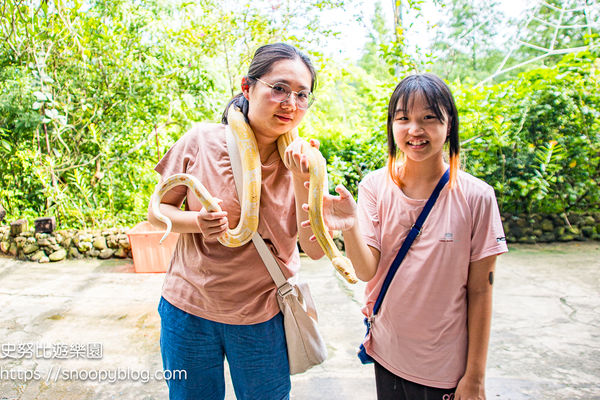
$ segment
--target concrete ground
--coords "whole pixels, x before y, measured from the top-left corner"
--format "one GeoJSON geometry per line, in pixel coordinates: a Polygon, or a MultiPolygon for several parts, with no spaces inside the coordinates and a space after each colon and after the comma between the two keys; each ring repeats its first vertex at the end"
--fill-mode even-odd
{"type": "MultiPolygon", "coordinates": [[[[164,274],[134,274],[131,262],[120,260],[91,260],[41,264],[19,262],[8,258],[0,258],[0,399],[167,399],[166,384],[160,379],[161,363],[158,341],[160,321],[156,310],[164,274]]],[[[499,258],[496,276],[494,316],[488,364],[487,399],[600,399],[600,242],[589,242],[536,246],[511,246],[511,251],[499,258]]],[[[309,282],[320,313],[320,326],[329,348],[329,358],[325,363],[292,378],[292,399],[365,400],[376,399],[372,367],[361,365],[354,353],[364,334],[361,312],[362,285],[350,286],[336,276],[327,260],[313,261],[303,257],[303,278],[309,282]]],[[[226,399],[234,399],[232,388],[228,383],[226,399]]]]}

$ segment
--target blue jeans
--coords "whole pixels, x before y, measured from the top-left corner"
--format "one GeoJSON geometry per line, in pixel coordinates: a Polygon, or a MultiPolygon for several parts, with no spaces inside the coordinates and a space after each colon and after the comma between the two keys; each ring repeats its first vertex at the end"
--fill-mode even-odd
{"type": "Polygon", "coordinates": [[[252,325],[232,325],[215,322],[192,315],[177,308],[161,298],[158,309],[161,319],[160,345],[164,369],[169,371],[180,370],[186,371],[186,379],[175,379],[167,380],[170,399],[221,400],[225,397],[224,358],[226,356],[237,400],[288,400],[291,387],[289,367],[283,322],[281,312],[269,321],[252,325]]]}

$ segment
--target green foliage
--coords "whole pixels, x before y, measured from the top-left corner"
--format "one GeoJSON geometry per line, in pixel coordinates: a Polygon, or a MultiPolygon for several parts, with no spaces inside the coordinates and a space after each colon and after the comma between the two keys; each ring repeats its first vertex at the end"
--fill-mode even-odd
{"type": "MultiPolygon", "coordinates": [[[[36,2],[10,1],[0,8],[0,202],[8,212],[7,220],[54,215],[62,228],[131,225],[145,218],[147,203],[157,178],[152,168],[168,149],[195,121],[219,121],[224,104],[238,91],[238,85],[256,48],[266,42],[286,41],[308,51],[318,69],[317,101],[300,127],[302,136],[319,138],[333,187],[341,182],[356,195],[357,185],[366,173],[384,166],[387,156],[386,133],[387,102],[400,76],[417,68],[415,59],[406,52],[402,7],[420,11],[419,0],[396,1],[394,30],[387,29],[381,8],[376,9],[371,37],[359,63],[334,63],[318,50],[336,32],[319,22],[320,13],[347,6],[342,0],[270,1],[268,7],[256,7],[251,0],[229,1],[144,0],[132,2],[108,0],[56,0],[36,2]]],[[[598,53],[584,53],[565,57],[558,65],[525,72],[513,80],[487,87],[476,87],[457,79],[452,85],[460,109],[465,169],[493,185],[504,212],[555,212],[597,209],[600,202],[600,113],[598,53]]],[[[488,69],[479,59],[474,67],[488,69]]]]}
{"type": "Polygon", "coordinates": [[[316,0],[308,2],[279,1],[266,11],[250,6],[250,2],[208,0],[200,2],[148,0],[134,2],[101,0],[91,2],[57,0],[37,2],[8,2],[0,8],[0,155],[0,199],[10,218],[55,215],[63,228],[130,224],[144,218],[147,202],[157,178],[152,168],[173,142],[196,121],[219,121],[224,104],[238,91],[238,83],[254,51],[260,44],[281,40],[311,44],[325,36],[316,22],[316,10],[333,9],[344,4],[339,0],[316,0]],[[293,33],[303,29],[294,17],[304,15],[304,37],[296,38],[293,33]]]}
{"type": "MultiPolygon", "coordinates": [[[[598,210],[600,202],[600,100],[599,92],[600,60],[597,53],[585,52],[566,56],[556,67],[542,68],[523,73],[513,80],[486,87],[476,87],[469,83],[454,82],[451,86],[456,99],[461,120],[462,162],[464,169],[495,187],[501,210],[513,213],[558,213],[570,211],[598,210]]],[[[345,67],[327,75],[328,85],[322,89],[333,97],[319,95],[319,107],[309,117],[317,137],[321,140],[321,150],[328,161],[331,191],[336,184],[342,183],[355,195],[358,183],[367,172],[385,166],[387,152],[385,126],[387,103],[396,81],[381,82],[376,78],[381,72],[375,65],[372,74],[360,69],[345,67]]]]}
{"type": "Polygon", "coordinates": [[[3,66],[0,87],[0,118],[3,166],[0,182],[9,215],[19,215],[33,205],[37,214],[54,213],[63,226],[78,225],[101,226],[112,223],[128,223],[144,214],[139,202],[132,201],[131,193],[150,193],[154,180],[150,166],[167,147],[161,143],[168,134],[177,134],[193,121],[213,115],[212,111],[196,101],[210,94],[215,85],[200,61],[212,50],[191,33],[199,27],[187,25],[185,19],[176,34],[171,34],[168,27],[155,19],[160,3],[139,3],[96,1],[85,11],[83,3],[68,4],[58,0],[52,3],[43,2],[37,8],[30,4],[13,3],[3,9],[2,35],[5,39],[0,57],[3,66]],[[12,171],[32,165],[35,171],[30,175],[16,174],[12,171]],[[114,180],[118,180],[120,188],[116,193],[112,189],[114,180]],[[29,194],[24,198],[17,195],[19,191],[29,194]],[[143,165],[145,174],[137,173],[143,165]],[[8,24],[17,28],[9,31],[8,24]]]}
{"type": "MultiPolygon", "coordinates": [[[[381,79],[389,79],[394,80],[398,77],[415,70],[419,70],[422,64],[427,62],[428,53],[423,57],[422,51],[417,47],[415,54],[408,51],[407,38],[408,40],[407,30],[413,23],[407,24],[404,20],[407,16],[414,18],[421,15],[423,0],[393,0],[393,17],[394,21],[393,28],[389,29],[386,24],[386,18],[380,1],[374,2],[374,14],[371,21],[372,28],[361,59],[358,64],[370,73],[381,79]],[[407,15],[410,10],[414,15],[407,15]]],[[[433,0],[434,5],[440,4],[440,0],[433,0]]]]}
{"type": "Polygon", "coordinates": [[[519,213],[532,212],[551,213],[597,209],[600,202],[600,131],[599,60],[596,54],[585,52],[567,56],[553,68],[538,68],[522,74],[516,79],[485,88],[474,88],[456,83],[455,93],[461,118],[461,131],[465,142],[463,146],[465,169],[494,186],[502,209],[508,212],[519,213]]]}
{"type": "Polygon", "coordinates": [[[359,67],[332,65],[320,72],[319,79],[321,83],[317,96],[318,102],[306,116],[302,136],[318,138],[321,144],[320,150],[328,162],[328,169],[332,192],[336,184],[344,184],[352,193],[356,194],[357,184],[366,173],[382,166],[386,157],[386,134],[387,102],[395,85],[393,79],[381,80],[359,67]]]}
{"type": "MultiPolygon", "coordinates": [[[[598,25],[593,21],[598,17],[590,13],[591,7],[598,6],[594,2],[575,0],[549,0],[535,5],[534,10],[536,18],[531,19],[522,29],[521,37],[526,39],[529,44],[535,46],[520,46],[509,64],[543,55],[549,49],[561,49],[580,48],[584,46],[598,46],[598,25]]],[[[539,61],[537,65],[554,65],[562,59],[561,53],[545,57],[539,61]]]]}
{"type": "Polygon", "coordinates": [[[330,191],[333,195],[335,186],[341,184],[348,188],[356,198],[358,185],[365,175],[385,165],[387,151],[384,140],[378,134],[370,138],[359,137],[357,136],[343,138],[335,143],[328,143],[330,148],[335,154],[328,159],[329,180],[331,184],[330,191]]]}
{"type": "Polygon", "coordinates": [[[443,78],[452,81],[460,77],[468,77],[476,81],[480,81],[490,75],[491,71],[502,61],[503,55],[495,46],[500,34],[499,26],[504,17],[499,8],[497,0],[453,0],[446,3],[446,7],[449,17],[440,21],[441,29],[437,33],[433,47],[437,59],[433,66],[433,71],[443,78]]]}

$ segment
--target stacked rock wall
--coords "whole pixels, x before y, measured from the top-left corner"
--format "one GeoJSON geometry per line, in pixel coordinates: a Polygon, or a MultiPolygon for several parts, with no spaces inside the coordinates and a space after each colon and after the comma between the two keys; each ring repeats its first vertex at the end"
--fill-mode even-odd
{"type": "Polygon", "coordinates": [[[59,261],[69,258],[80,258],[89,257],[105,259],[112,258],[124,258],[131,257],[131,247],[126,233],[128,229],[124,228],[116,228],[99,231],[78,231],[74,230],[58,231],[51,233],[36,233],[32,230],[27,230],[12,236],[9,226],[1,226],[0,231],[0,252],[10,255],[20,260],[42,262],[59,261]]]}
{"type": "MultiPolygon", "coordinates": [[[[600,242],[600,212],[592,212],[594,213],[579,214],[571,213],[567,214],[545,215],[532,214],[530,215],[521,215],[502,214],[502,220],[505,234],[508,243],[524,243],[528,244],[558,242],[595,240],[600,242]]],[[[340,236],[333,238],[336,245],[340,250],[344,250],[343,237],[340,236]]]]}
{"type": "MultiPolygon", "coordinates": [[[[15,257],[20,260],[42,262],[60,261],[64,259],[91,257],[104,259],[111,258],[132,258],[131,247],[127,234],[128,228],[114,228],[101,231],[82,231],[70,230],[56,231],[52,233],[36,233],[32,230],[28,230],[11,233],[10,226],[0,226],[0,252],[15,257]]],[[[600,212],[583,214],[531,215],[517,215],[503,214],[502,220],[508,243],[545,243],[558,241],[589,240],[600,240],[600,212]]],[[[334,240],[340,249],[344,247],[343,238],[337,236],[334,240]]]]}
{"type": "Polygon", "coordinates": [[[536,243],[563,242],[577,240],[581,241],[586,240],[600,240],[600,211],[595,213],[579,214],[571,213],[567,214],[543,215],[536,214],[526,215],[517,215],[503,214],[502,219],[506,238],[509,243],[536,243]]]}

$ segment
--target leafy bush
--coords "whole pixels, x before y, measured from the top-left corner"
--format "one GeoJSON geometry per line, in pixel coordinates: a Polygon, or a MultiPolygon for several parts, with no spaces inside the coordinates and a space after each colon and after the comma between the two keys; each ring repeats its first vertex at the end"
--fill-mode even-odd
{"type": "Polygon", "coordinates": [[[455,84],[455,91],[461,119],[465,169],[494,186],[502,211],[514,213],[527,213],[536,212],[549,214],[570,211],[597,209],[600,203],[600,131],[599,60],[596,54],[586,53],[567,55],[556,67],[535,69],[522,74],[516,79],[485,88],[474,88],[468,85],[455,84]]]}
{"type": "MultiPolygon", "coordinates": [[[[450,85],[456,100],[461,121],[462,165],[465,170],[494,186],[502,211],[513,213],[559,213],[569,211],[599,210],[600,198],[600,99],[599,93],[600,61],[596,53],[585,52],[566,56],[557,66],[537,69],[521,74],[517,79],[486,87],[476,87],[472,83],[456,81],[450,85]]],[[[324,89],[332,98],[325,97],[325,101],[314,114],[314,125],[322,144],[321,150],[327,159],[332,191],[335,184],[342,183],[353,193],[357,193],[357,185],[365,173],[385,165],[387,153],[385,127],[387,104],[395,82],[382,84],[369,75],[342,68],[337,74],[329,77],[335,83],[324,89]],[[353,104],[351,122],[340,118],[347,110],[335,111],[336,103],[340,97],[353,104]]]]}
{"type": "Polygon", "coordinates": [[[319,79],[321,84],[317,93],[318,101],[307,116],[302,135],[319,139],[321,145],[320,149],[328,164],[331,193],[337,184],[342,184],[356,196],[358,184],[365,174],[383,166],[387,157],[386,132],[387,102],[396,84],[393,79],[381,80],[359,67],[332,65],[320,72],[319,79]]]}
{"type": "MultiPolygon", "coordinates": [[[[271,16],[255,8],[208,0],[201,2],[150,0],[135,2],[100,0],[89,2],[56,0],[37,2],[9,2],[0,12],[0,80],[0,202],[8,210],[6,220],[54,215],[62,228],[134,224],[145,217],[147,202],[157,178],[152,166],[194,121],[218,121],[224,104],[237,90],[237,83],[259,43],[286,41],[304,48],[319,44],[318,9],[340,7],[340,0],[301,2],[285,1],[273,6],[271,16]],[[291,16],[303,14],[310,23],[294,27],[291,16]],[[294,32],[306,32],[307,37],[296,37],[294,32]]],[[[598,209],[600,202],[600,126],[599,63],[597,52],[566,56],[557,66],[524,72],[517,79],[488,87],[475,87],[470,83],[457,81],[451,85],[460,109],[465,169],[493,185],[502,209],[510,213],[535,212],[546,213],[598,209]]],[[[317,100],[300,128],[302,136],[319,138],[329,171],[332,187],[341,182],[356,195],[356,186],[366,173],[385,165],[387,151],[385,127],[387,104],[397,80],[394,75],[412,63],[404,60],[400,69],[390,67],[406,55],[383,40],[368,47],[359,65],[337,64],[313,51],[312,57],[319,70],[317,100]]]]}
{"type": "Polygon", "coordinates": [[[8,34],[0,50],[0,144],[0,155],[3,161],[0,171],[0,196],[10,216],[26,216],[55,215],[62,226],[103,226],[111,224],[128,224],[145,215],[145,202],[155,182],[152,166],[164,150],[191,122],[214,114],[200,100],[214,92],[214,84],[205,69],[201,58],[211,54],[211,47],[197,41],[198,36],[188,35],[194,27],[183,25],[176,35],[170,35],[167,29],[154,27],[156,12],[151,3],[139,4],[124,2],[98,1],[86,6],[67,5],[58,2],[43,2],[37,7],[31,4],[13,3],[2,9],[3,16],[16,29],[8,34]]]}

